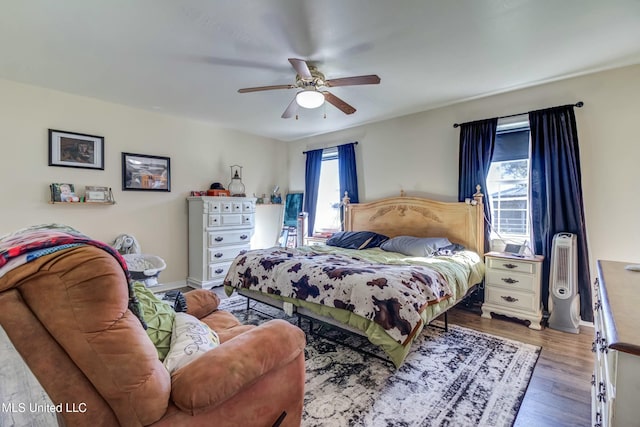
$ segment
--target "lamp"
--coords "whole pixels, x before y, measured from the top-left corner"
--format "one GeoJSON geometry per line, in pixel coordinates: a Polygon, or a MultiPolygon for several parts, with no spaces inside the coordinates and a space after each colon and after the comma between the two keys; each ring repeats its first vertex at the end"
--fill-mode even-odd
{"type": "Polygon", "coordinates": [[[325,100],[324,95],[316,90],[314,87],[310,89],[306,89],[297,93],[296,97],[296,101],[298,105],[304,108],[311,109],[318,108],[323,104],[325,100]]]}
{"type": "Polygon", "coordinates": [[[245,197],[245,187],[241,180],[242,178],[242,167],[238,165],[230,166],[231,172],[231,181],[229,184],[228,188],[231,196],[238,196],[245,197]]]}

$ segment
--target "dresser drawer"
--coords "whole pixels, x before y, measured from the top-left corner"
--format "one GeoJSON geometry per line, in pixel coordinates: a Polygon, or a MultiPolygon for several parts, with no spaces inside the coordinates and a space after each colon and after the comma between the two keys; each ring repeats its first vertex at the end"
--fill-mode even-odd
{"type": "Polygon", "coordinates": [[[208,276],[208,280],[224,279],[233,261],[223,263],[216,263],[208,265],[209,272],[208,276]]]}
{"type": "Polygon", "coordinates": [[[210,263],[215,262],[219,262],[224,261],[233,260],[237,255],[245,253],[251,247],[248,245],[244,245],[240,246],[223,246],[215,248],[208,249],[208,260],[210,263]]]}
{"type": "Polygon", "coordinates": [[[249,243],[251,238],[252,233],[253,229],[240,229],[242,230],[222,231],[214,231],[208,232],[208,247],[213,247],[230,245],[246,243],[249,243]]]}
{"type": "Polygon", "coordinates": [[[497,287],[487,287],[485,290],[485,300],[492,304],[515,309],[525,310],[531,312],[539,309],[536,305],[537,300],[534,294],[517,290],[499,288],[497,287]]]}
{"type": "Polygon", "coordinates": [[[533,263],[511,259],[499,258],[488,257],[487,262],[487,268],[492,269],[496,269],[529,274],[534,274],[539,263],[533,263]]]}
{"type": "Polygon", "coordinates": [[[254,212],[255,210],[255,204],[251,201],[243,201],[242,204],[242,212],[245,213],[254,212]]]}
{"type": "Polygon", "coordinates": [[[221,226],[229,226],[242,225],[242,219],[243,219],[241,214],[223,214],[221,215],[220,216],[220,222],[221,226]]]}
{"type": "Polygon", "coordinates": [[[538,286],[538,284],[534,279],[533,275],[514,272],[496,269],[487,269],[485,277],[486,282],[492,285],[508,288],[534,292],[535,291],[534,286],[538,286]]]}

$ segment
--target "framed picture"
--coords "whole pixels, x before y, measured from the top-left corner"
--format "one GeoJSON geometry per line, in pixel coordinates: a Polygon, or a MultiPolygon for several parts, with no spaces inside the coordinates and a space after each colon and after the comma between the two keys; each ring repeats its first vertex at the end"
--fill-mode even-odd
{"type": "Polygon", "coordinates": [[[122,189],[126,191],[128,190],[143,191],[159,191],[170,192],[170,158],[157,156],[128,153],[122,152],[122,189]]]}
{"type": "Polygon", "coordinates": [[[56,166],[104,170],[104,138],[100,136],[82,134],[57,130],[49,129],[49,166],[56,166]]]}
{"type": "Polygon", "coordinates": [[[50,183],[51,195],[51,202],[75,202],[79,201],[79,197],[75,193],[75,189],[74,184],[66,183],[50,183]]]}
{"type": "Polygon", "coordinates": [[[113,199],[111,189],[107,187],[103,186],[85,186],[85,202],[92,203],[113,203],[113,199]]]}

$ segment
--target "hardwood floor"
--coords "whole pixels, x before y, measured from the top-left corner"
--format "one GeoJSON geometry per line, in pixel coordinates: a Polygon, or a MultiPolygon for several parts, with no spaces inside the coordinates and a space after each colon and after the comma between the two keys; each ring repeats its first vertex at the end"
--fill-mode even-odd
{"type": "Polygon", "coordinates": [[[594,366],[591,344],[593,340],[593,328],[580,326],[580,334],[572,334],[546,328],[541,331],[535,331],[515,321],[496,318],[490,319],[481,318],[479,314],[464,309],[454,308],[449,313],[449,322],[455,324],[506,338],[541,346],[542,350],[515,423],[514,427],[571,426],[591,426],[591,377],[594,366]]]}
{"type": "MultiPolygon", "coordinates": [[[[495,335],[540,346],[542,350],[526,394],[515,423],[514,427],[571,426],[591,426],[590,411],[590,382],[593,369],[593,359],[591,351],[593,336],[593,328],[581,327],[580,334],[570,334],[546,328],[541,331],[534,331],[517,322],[495,318],[491,319],[481,318],[477,312],[456,308],[449,311],[449,322],[495,335]]],[[[0,330],[0,402],[39,402],[45,400],[46,396],[11,345],[3,331],[0,330]]],[[[49,426],[55,418],[48,414],[39,414],[26,418],[27,414],[16,412],[0,411],[0,426],[20,426],[24,425],[49,426]]],[[[223,292],[219,292],[221,297],[225,297],[223,292]]]]}

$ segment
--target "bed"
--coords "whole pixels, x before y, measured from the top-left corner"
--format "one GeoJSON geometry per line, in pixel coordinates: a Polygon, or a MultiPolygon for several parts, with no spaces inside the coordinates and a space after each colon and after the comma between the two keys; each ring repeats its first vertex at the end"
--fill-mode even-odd
{"type": "Polygon", "coordinates": [[[430,257],[418,257],[383,250],[379,247],[364,249],[348,249],[322,245],[291,248],[276,247],[249,251],[236,257],[225,278],[225,291],[229,296],[236,292],[247,297],[311,319],[315,319],[367,337],[372,344],[380,347],[397,367],[401,365],[409,351],[412,343],[423,327],[465,298],[483,278],[484,219],[482,195],[479,191],[467,203],[444,202],[421,198],[404,196],[387,198],[371,202],[354,204],[344,203],[344,228],[346,232],[368,232],[390,237],[409,236],[421,238],[444,238],[464,249],[451,253],[439,252],[430,257]]]}

